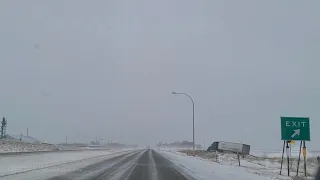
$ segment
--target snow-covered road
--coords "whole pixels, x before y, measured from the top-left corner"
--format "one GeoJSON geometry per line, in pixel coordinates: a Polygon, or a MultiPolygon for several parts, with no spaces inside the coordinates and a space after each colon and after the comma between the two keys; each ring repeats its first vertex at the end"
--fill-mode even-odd
{"type": "Polygon", "coordinates": [[[97,151],[82,151],[26,154],[20,155],[0,156],[0,179],[9,180],[51,180],[92,179],[96,180],[100,179],[121,180],[125,179],[130,180],[213,180],[211,179],[220,180],[234,179],[243,180],[258,180],[277,179],[286,180],[293,179],[290,177],[278,175],[278,168],[276,173],[262,165],[261,162],[257,163],[251,159],[243,159],[241,166],[235,165],[233,155],[221,154],[218,163],[205,158],[188,156],[185,154],[177,152],[159,151],[148,149],[139,149],[141,150],[97,151]]]}
{"type": "MultiPolygon", "coordinates": [[[[27,180],[31,179],[42,180],[69,180],[73,179],[80,180],[84,179],[89,180],[101,180],[105,179],[112,180],[125,180],[123,179],[132,180],[196,180],[182,171],[175,165],[156,151],[149,149],[145,149],[143,150],[128,151],[112,153],[105,152],[106,154],[94,154],[94,156],[86,155],[82,154],[72,155],[68,153],[61,153],[61,155],[52,155],[52,157],[55,156],[57,160],[48,160],[48,156],[42,159],[47,162],[52,162],[44,167],[33,167],[34,164],[44,164],[32,160],[32,157],[20,157],[20,159],[29,158],[30,162],[23,162],[31,171],[27,171],[15,170],[15,173],[7,174],[2,175],[0,179],[11,180],[27,180]],[[62,159],[67,159],[71,161],[63,163],[63,161],[58,161],[58,156],[62,159]],[[73,161],[80,156],[82,160],[73,161]],[[55,165],[50,164],[59,163],[55,165]],[[86,156],[86,159],[82,159],[86,156]]],[[[11,163],[14,165],[20,164],[16,161],[11,163]]]]}
{"type": "Polygon", "coordinates": [[[81,151],[56,152],[48,153],[39,153],[8,156],[0,156],[0,179],[8,179],[12,180],[25,179],[43,179],[73,171],[79,170],[80,169],[91,164],[97,163],[104,160],[123,155],[130,153],[135,152],[134,150],[115,150],[111,151],[105,150],[81,151]]]}

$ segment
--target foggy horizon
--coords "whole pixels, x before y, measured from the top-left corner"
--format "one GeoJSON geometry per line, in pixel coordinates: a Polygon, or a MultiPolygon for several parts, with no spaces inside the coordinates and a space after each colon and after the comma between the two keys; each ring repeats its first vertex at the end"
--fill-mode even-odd
{"type": "Polygon", "coordinates": [[[195,100],[195,143],[202,145],[205,140],[207,146],[214,141],[240,142],[251,145],[253,149],[281,149],[280,116],[310,117],[311,141],[307,143],[307,148],[320,149],[317,142],[320,113],[320,87],[318,83],[320,61],[319,40],[320,40],[319,1],[216,1],[206,0],[148,1],[144,0],[128,1],[103,0],[89,1],[82,0],[30,1],[19,1],[1,0],[0,5],[0,50],[0,80],[2,84],[0,92],[0,117],[5,117],[8,121],[7,134],[25,134],[29,127],[29,135],[43,141],[54,143],[64,142],[67,135],[70,142],[89,142],[97,137],[113,142],[154,146],[157,142],[192,141],[192,104],[188,97],[172,94],[173,91],[187,93],[195,100]]]}

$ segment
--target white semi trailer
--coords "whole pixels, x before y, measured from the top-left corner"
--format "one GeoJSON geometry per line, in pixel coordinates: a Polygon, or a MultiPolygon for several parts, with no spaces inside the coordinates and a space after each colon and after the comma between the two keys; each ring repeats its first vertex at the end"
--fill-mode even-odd
{"type": "Polygon", "coordinates": [[[214,151],[225,152],[238,153],[244,155],[248,155],[250,152],[250,145],[239,143],[228,142],[220,141],[216,141],[218,142],[213,142],[213,144],[206,150],[209,151],[214,151]]]}

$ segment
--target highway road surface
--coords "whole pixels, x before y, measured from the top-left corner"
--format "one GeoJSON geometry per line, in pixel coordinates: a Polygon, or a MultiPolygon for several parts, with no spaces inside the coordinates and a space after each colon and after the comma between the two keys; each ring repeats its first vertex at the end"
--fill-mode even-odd
{"type": "Polygon", "coordinates": [[[76,165],[70,164],[40,169],[42,170],[32,170],[34,171],[2,177],[0,179],[17,180],[23,179],[28,180],[28,179],[49,180],[86,180],[194,180],[192,177],[185,173],[176,165],[154,150],[149,149],[143,150],[132,151],[96,162],[84,166],[78,169],[76,165]],[[65,172],[61,172],[61,170],[66,170],[65,172]],[[56,171],[56,175],[52,173],[56,171]]]}

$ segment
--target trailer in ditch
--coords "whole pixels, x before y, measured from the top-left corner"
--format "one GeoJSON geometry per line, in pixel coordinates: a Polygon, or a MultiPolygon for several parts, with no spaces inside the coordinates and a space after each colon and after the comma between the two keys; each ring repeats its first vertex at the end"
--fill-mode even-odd
{"type": "Polygon", "coordinates": [[[242,155],[249,155],[250,151],[250,145],[239,143],[228,142],[220,141],[215,141],[217,142],[213,142],[211,146],[208,147],[207,151],[212,151],[225,152],[234,153],[238,153],[242,155]]]}

